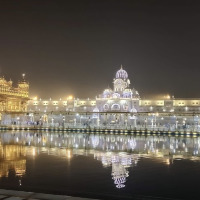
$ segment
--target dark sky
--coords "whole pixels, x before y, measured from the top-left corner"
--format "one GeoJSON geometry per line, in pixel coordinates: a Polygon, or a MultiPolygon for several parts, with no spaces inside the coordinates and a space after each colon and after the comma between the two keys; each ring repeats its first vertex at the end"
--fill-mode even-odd
{"type": "Polygon", "coordinates": [[[112,81],[121,64],[128,73],[131,81],[131,87],[135,87],[142,97],[160,94],[171,94],[177,97],[200,97],[200,5],[198,0],[174,0],[156,1],[148,0],[144,1],[112,0],[70,0],[23,0],[0,0],[0,65],[1,75],[16,81],[20,78],[22,73],[26,73],[26,76],[30,83],[30,97],[37,95],[43,98],[65,98],[70,94],[80,98],[92,98],[101,93],[108,84],[112,87],[112,81]]]}

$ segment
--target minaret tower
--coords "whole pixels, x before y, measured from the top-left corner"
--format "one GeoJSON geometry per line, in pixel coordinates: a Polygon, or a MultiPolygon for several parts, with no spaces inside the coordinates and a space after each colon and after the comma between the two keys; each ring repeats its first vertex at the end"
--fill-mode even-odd
{"type": "Polygon", "coordinates": [[[22,80],[18,82],[18,88],[20,91],[21,92],[22,92],[24,97],[28,97],[29,95],[29,84],[25,79],[25,74],[22,74],[22,80]]]}

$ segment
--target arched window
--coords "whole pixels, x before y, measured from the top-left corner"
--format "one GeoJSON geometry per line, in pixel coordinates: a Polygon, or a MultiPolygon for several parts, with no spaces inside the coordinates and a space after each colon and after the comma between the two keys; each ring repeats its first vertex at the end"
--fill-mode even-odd
{"type": "Polygon", "coordinates": [[[120,110],[120,105],[118,104],[113,104],[111,108],[111,110],[120,110]]]}
{"type": "Polygon", "coordinates": [[[109,105],[107,104],[106,103],[103,107],[106,112],[109,108],[109,105]]]}

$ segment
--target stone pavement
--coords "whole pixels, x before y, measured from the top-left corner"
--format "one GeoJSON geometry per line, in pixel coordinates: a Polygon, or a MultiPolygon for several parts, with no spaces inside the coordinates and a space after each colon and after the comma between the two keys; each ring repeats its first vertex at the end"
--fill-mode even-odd
{"type": "MultiPolygon", "coordinates": [[[[95,199],[76,197],[66,196],[60,195],[56,195],[40,193],[29,192],[21,191],[10,190],[0,189],[0,200],[97,200],[99,199],[95,199]]],[[[137,200],[179,200],[181,199],[167,198],[162,197],[158,197],[146,196],[138,195],[136,196],[126,197],[124,198],[123,196],[119,196],[116,198],[117,196],[112,197],[112,198],[108,197],[105,199],[117,199],[124,200],[122,199],[137,200]]],[[[193,199],[192,197],[191,199],[193,199]]]]}
{"type": "Polygon", "coordinates": [[[30,192],[18,191],[10,190],[0,189],[0,200],[96,200],[94,199],[83,198],[77,197],[66,196],[58,195],[47,194],[39,193],[30,192]]]}

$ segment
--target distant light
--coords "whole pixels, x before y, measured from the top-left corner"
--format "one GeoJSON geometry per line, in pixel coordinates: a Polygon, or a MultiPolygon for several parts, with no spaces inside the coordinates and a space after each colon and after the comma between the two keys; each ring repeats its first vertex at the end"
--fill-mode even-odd
{"type": "Polygon", "coordinates": [[[37,96],[36,95],[33,99],[33,100],[37,100],[37,96]]]}
{"type": "Polygon", "coordinates": [[[166,95],[166,96],[163,97],[165,98],[170,99],[170,95],[166,95]]]}
{"type": "Polygon", "coordinates": [[[70,97],[69,95],[67,99],[72,100],[73,98],[73,96],[71,94],[70,97]]]}

